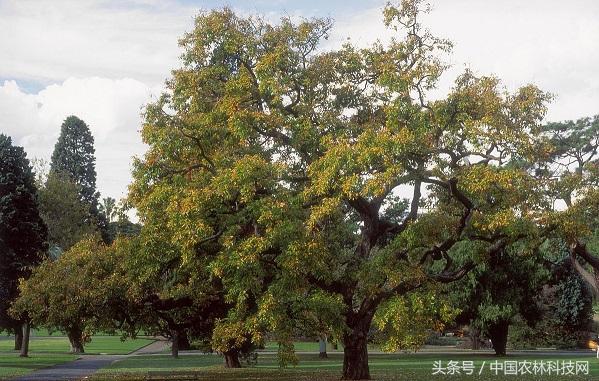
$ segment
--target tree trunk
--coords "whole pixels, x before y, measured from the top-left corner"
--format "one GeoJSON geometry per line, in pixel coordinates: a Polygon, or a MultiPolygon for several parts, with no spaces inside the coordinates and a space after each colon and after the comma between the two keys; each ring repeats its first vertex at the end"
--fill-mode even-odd
{"type": "Polygon", "coordinates": [[[174,358],[178,358],[179,354],[179,332],[176,330],[172,330],[171,333],[171,356],[174,358]]]}
{"type": "Polygon", "coordinates": [[[178,349],[181,350],[189,350],[191,349],[191,345],[186,331],[181,329],[178,333],[178,349]]]}
{"type": "Polygon", "coordinates": [[[319,358],[328,358],[327,351],[327,337],[325,336],[323,336],[319,338],[319,358]]]}
{"type": "Polygon", "coordinates": [[[67,332],[67,334],[71,348],[71,353],[76,354],[83,354],[84,352],[84,347],[83,342],[82,331],[79,329],[73,329],[67,332]]]}
{"type": "Polygon", "coordinates": [[[354,328],[349,332],[345,334],[343,338],[344,350],[343,370],[342,379],[347,380],[363,380],[370,379],[368,359],[367,340],[367,336],[369,325],[359,324],[359,327],[354,328]]]}
{"type": "Polygon", "coordinates": [[[507,336],[508,338],[509,322],[506,320],[502,320],[494,324],[489,327],[489,334],[496,356],[505,356],[506,354],[507,336]]]}
{"type": "Polygon", "coordinates": [[[30,327],[29,322],[25,322],[24,324],[23,322],[22,333],[22,343],[21,348],[20,357],[28,357],[29,344],[30,332],[30,327]]]}
{"type": "Polygon", "coordinates": [[[22,346],[23,338],[23,331],[21,326],[19,326],[15,328],[15,333],[14,350],[16,351],[20,351],[22,346]]]}
{"type": "Polygon", "coordinates": [[[223,353],[224,357],[225,365],[226,368],[241,368],[241,364],[239,360],[239,354],[237,350],[233,349],[223,353]]]}
{"type": "Polygon", "coordinates": [[[480,348],[480,331],[471,327],[468,329],[470,330],[471,348],[473,350],[479,350],[480,348]]]}

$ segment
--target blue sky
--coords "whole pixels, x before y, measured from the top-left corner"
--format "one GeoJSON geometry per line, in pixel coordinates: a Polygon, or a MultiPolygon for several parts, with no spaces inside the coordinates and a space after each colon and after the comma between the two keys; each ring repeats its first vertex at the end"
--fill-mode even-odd
{"type": "MultiPolygon", "coordinates": [[[[178,37],[193,27],[193,18],[199,11],[226,6],[245,15],[258,13],[273,22],[286,15],[293,18],[321,16],[334,18],[335,26],[324,48],[333,49],[349,38],[355,45],[364,46],[378,39],[385,41],[393,34],[381,24],[381,10],[386,1],[262,0],[249,1],[153,0],[0,0],[0,133],[11,135],[16,143],[24,146],[30,157],[49,158],[64,118],[74,113],[89,123],[96,140],[98,187],[103,196],[125,197],[130,177],[131,156],[143,154],[145,148],[139,139],[140,113],[144,105],[160,92],[171,71],[179,65],[178,37]]],[[[500,0],[429,0],[434,10],[422,22],[436,35],[454,41],[454,52],[445,60],[453,66],[443,78],[435,96],[441,96],[451,87],[452,79],[467,67],[478,73],[498,75],[509,90],[531,82],[556,95],[546,118],[553,120],[572,119],[599,113],[599,0],[500,0]]]]}

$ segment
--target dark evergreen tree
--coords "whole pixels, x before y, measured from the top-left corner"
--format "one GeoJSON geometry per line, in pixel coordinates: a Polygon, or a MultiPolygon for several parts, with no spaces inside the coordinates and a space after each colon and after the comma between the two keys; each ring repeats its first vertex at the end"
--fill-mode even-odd
{"type": "Polygon", "coordinates": [[[592,322],[593,312],[593,303],[591,290],[578,275],[571,262],[566,257],[558,267],[558,271],[554,274],[555,282],[555,305],[550,310],[555,319],[559,323],[557,328],[568,333],[579,331],[587,330],[592,322]]]}
{"type": "Polygon", "coordinates": [[[0,133],[0,329],[11,330],[18,334],[21,323],[10,316],[7,312],[11,302],[17,297],[19,278],[28,277],[32,268],[43,260],[47,251],[47,228],[39,214],[34,176],[24,150],[20,147],[13,146],[10,138],[0,133]]]}
{"type": "Polygon", "coordinates": [[[61,127],[61,133],[55,146],[51,161],[51,171],[64,173],[69,175],[73,181],[81,187],[80,192],[82,199],[90,204],[98,204],[98,196],[96,190],[96,179],[94,139],[86,123],[82,120],[75,116],[70,116],[66,118],[61,127]]]}
{"type": "MultiPolygon", "coordinates": [[[[450,293],[455,305],[461,307],[461,313],[456,320],[458,324],[467,324],[471,332],[471,338],[475,344],[481,334],[490,339],[495,353],[500,356],[506,355],[509,326],[517,320],[521,320],[532,327],[542,318],[542,311],[537,302],[543,286],[548,279],[549,273],[542,267],[542,258],[535,253],[529,253],[516,246],[501,251],[487,262],[478,265],[460,281],[452,286],[450,293]]],[[[462,255],[466,254],[476,246],[470,243],[461,247],[462,255]]]]}
{"type": "Polygon", "coordinates": [[[61,133],[55,146],[51,159],[51,163],[50,172],[65,174],[69,176],[73,182],[77,184],[80,188],[80,196],[82,201],[89,205],[90,209],[89,218],[96,223],[105,241],[108,241],[107,226],[107,222],[104,214],[99,212],[99,194],[96,190],[96,179],[94,139],[89,128],[85,122],[74,115],[66,117],[61,127],[61,133]]]}

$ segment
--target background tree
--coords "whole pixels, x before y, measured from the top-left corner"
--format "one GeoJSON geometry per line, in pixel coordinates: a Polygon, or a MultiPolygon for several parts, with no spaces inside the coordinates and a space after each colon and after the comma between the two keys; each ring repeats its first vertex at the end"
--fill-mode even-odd
{"type": "Polygon", "coordinates": [[[536,298],[536,304],[541,314],[533,326],[525,324],[518,319],[510,332],[509,341],[514,348],[527,348],[554,347],[563,349],[582,348],[587,348],[589,339],[594,339],[589,334],[592,329],[593,304],[591,292],[574,269],[567,255],[553,267],[551,277],[536,298]]]}
{"type": "Polygon", "coordinates": [[[51,172],[39,190],[39,202],[41,215],[48,227],[48,239],[50,246],[50,253],[53,258],[57,258],[62,252],[67,251],[76,243],[88,235],[91,235],[97,232],[97,225],[89,220],[89,205],[81,201],[80,196],[80,187],[70,179],[67,175],[57,172],[51,172]]]}
{"type": "Polygon", "coordinates": [[[115,199],[109,197],[105,198],[100,206],[100,213],[105,216],[105,220],[108,222],[107,229],[107,235],[110,243],[120,236],[129,237],[133,237],[139,234],[141,230],[141,225],[137,223],[133,223],[129,218],[127,213],[130,208],[126,201],[122,200],[121,202],[117,203],[115,199]]]}
{"type": "Polygon", "coordinates": [[[34,176],[24,150],[20,147],[14,146],[10,138],[0,133],[0,288],[2,295],[0,299],[0,327],[15,332],[15,349],[20,349],[21,327],[22,323],[26,322],[27,316],[22,319],[13,319],[8,314],[8,308],[18,295],[18,280],[29,276],[33,267],[39,264],[46,255],[47,245],[47,229],[39,214],[34,176]]]}
{"type": "Polygon", "coordinates": [[[509,327],[518,318],[533,327],[542,317],[542,312],[539,306],[541,292],[549,277],[549,271],[544,269],[541,258],[533,253],[522,252],[521,247],[516,246],[507,248],[486,262],[481,263],[459,282],[452,286],[452,295],[455,299],[453,304],[462,310],[458,320],[469,325],[470,329],[477,331],[490,338],[496,354],[502,356],[506,355],[509,327]]]}
{"type": "Polygon", "coordinates": [[[555,233],[570,246],[570,256],[573,266],[591,288],[595,294],[599,296],[599,285],[597,278],[599,267],[598,235],[599,221],[597,217],[599,210],[599,123],[599,115],[572,121],[550,123],[544,126],[544,132],[552,142],[553,150],[547,160],[541,162],[537,170],[539,176],[545,177],[548,183],[547,190],[547,198],[553,202],[554,208],[546,217],[553,224],[555,233]]]}
{"type": "Polygon", "coordinates": [[[55,147],[51,158],[50,169],[50,173],[59,173],[68,176],[73,182],[79,186],[79,195],[81,200],[89,206],[89,213],[88,222],[92,221],[97,224],[105,242],[108,238],[106,235],[107,223],[103,214],[99,213],[99,194],[96,190],[96,179],[94,139],[89,128],[85,122],[75,116],[71,115],[66,118],[61,127],[61,132],[55,147]]]}
{"type": "Polygon", "coordinates": [[[71,115],[65,119],[61,127],[61,132],[53,152],[51,160],[51,172],[58,172],[66,174],[77,184],[81,187],[80,192],[81,199],[91,205],[98,205],[98,196],[96,190],[96,179],[94,139],[89,128],[85,122],[75,116],[71,115]]]}
{"type": "Polygon", "coordinates": [[[102,203],[99,206],[99,212],[103,214],[105,217],[108,223],[111,223],[117,216],[116,200],[114,198],[110,197],[106,197],[102,199],[102,203]]]}
{"type": "MultiPolygon", "coordinates": [[[[19,285],[20,296],[13,305],[11,313],[15,316],[29,316],[34,324],[46,327],[50,330],[58,330],[66,333],[70,341],[72,353],[84,353],[84,345],[95,331],[115,329],[117,320],[126,310],[126,296],[127,286],[125,274],[117,269],[122,260],[119,256],[122,252],[103,245],[97,237],[89,237],[82,240],[55,260],[48,260],[34,270],[30,278],[19,285]]],[[[119,247],[118,241],[114,247],[119,247]]]]}
{"type": "Polygon", "coordinates": [[[338,319],[327,323],[338,326],[344,349],[343,379],[369,379],[367,344],[373,320],[378,310],[397,298],[408,297],[431,282],[450,282],[461,278],[480,261],[500,254],[507,246],[534,231],[533,212],[539,208],[535,179],[525,168],[504,165],[515,160],[536,161],[538,133],[548,96],[532,85],[508,94],[494,77],[478,77],[469,72],[459,77],[447,98],[429,102],[426,97],[445,68],[437,56],[450,50],[450,44],[429,34],[418,24],[420,1],[404,1],[400,7],[389,6],[384,11],[385,22],[401,36],[387,44],[358,49],[346,44],[340,50],[321,53],[316,49],[331,27],[329,20],[311,20],[296,24],[285,18],[276,26],[256,18],[240,18],[228,9],[199,15],[194,30],[183,37],[183,67],[173,72],[168,93],[147,108],[142,135],[150,150],[137,165],[135,193],[166,204],[166,224],[174,230],[170,241],[191,259],[216,245],[216,256],[208,267],[221,281],[234,306],[215,329],[215,339],[227,332],[259,340],[264,329],[275,333],[283,348],[292,350],[293,326],[325,304],[338,319]],[[461,241],[479,241],[477,255],[458,264],[450,250],[461,241]],[[384,213],[399,210],[407,205],[405,213],[384,213]]]}

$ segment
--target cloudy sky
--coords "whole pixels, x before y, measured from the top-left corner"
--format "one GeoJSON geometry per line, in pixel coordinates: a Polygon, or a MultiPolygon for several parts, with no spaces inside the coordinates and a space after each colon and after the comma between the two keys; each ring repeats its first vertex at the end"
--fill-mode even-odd
{"type": "MultiPolygon", "coordinates": [[[[284,15],[295,17],[327,16],[335,19],[335,28],[325,48],[333,48],[349,38],[356,44],[365,45],[377,39],[387,39],[390,35],[379,20],[384,0],[294,0],[217,1],[212,0],[0,0],[0,132],[12,136],[16,144],[24,146],[30,157],[49,159],[64,117],[73,114],[85,120],[91,128],[96,140],[98,187],[103,196],[124,197],[129,181],[131,156],[143,154],[144,148],[139,137],[140,113],[144,105],[159,93],[172,68],[178,67],[178,38],[192,27],[193,16],[201,10],[227,6],[243,14],[258,13],[273,21],[284,15]]],[[[453,40],[455,46],[453,54],[446,59],[453,65],[443,79],[440,91],[446,91],[455,75],[468,67],[480,74],[498,75],[509,89],[532,82],[556,96],[547,116],[551,120],[573,119],[599,113],[599,0],[494,0],[430,0],[434,10],[425,20],[425,24],[435,35],[453,40]]]]}

